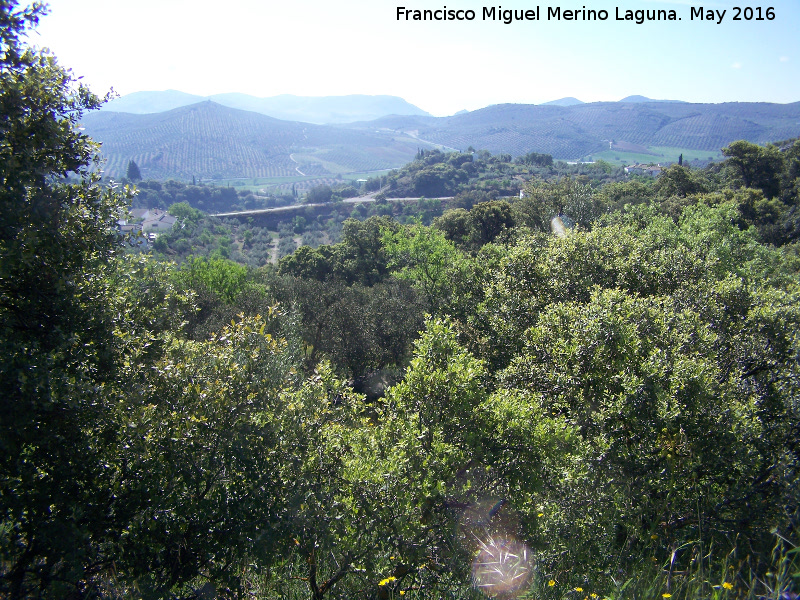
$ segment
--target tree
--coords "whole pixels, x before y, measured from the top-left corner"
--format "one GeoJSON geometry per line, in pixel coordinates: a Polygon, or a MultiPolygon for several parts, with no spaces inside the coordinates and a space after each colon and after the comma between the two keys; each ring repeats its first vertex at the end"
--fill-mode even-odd
{"type": "Polygon", "coordinates": [[[478,248],[485,244],[493,242],[500,233],[514,226],[514,220],[510,203],[503,201],[494,201],[476,204],[469,212],[471,227],[470,237],[473,247],[478,248]]]}
{"type": "Polygon", "coordinates": [[[330,202],[333,194],[332,188],[328,185],[322,184],[323,185],[316,186],[309,190],[306,196],[305,201],[308,203],[325,203],[330,202]]]}
{"type": "Polygon", "coordinates": [[[202,211],[191,207],[188,202],[184,201],[176,203],[170,205],[167,210],[170,214],[191,223],[197,223],[203,216],[202,211]]]}
{"type": "Polygon", "coordinates": [[[394,221],[386,217],[377,217],[373,216],[363,221],[348,219],[343,223],[342,232],[342,242],[335,247],[336,251],[334,271],[336,275],[349,283],[358,282],[364,285],[369,286],[384,280],[389,274],[386,255],[382,244],[382,238],[385,230],[397,230],[398,226],[394,221]]]}
{"type": "Polygon", "coordinates": [[[446,210],[442,215],[434,219],[433,226],[442,231],[447,239],[460,247],[464,247],[468,244],[469,235],[471,230],[470,215],[469,211],[462,208],[446,210]]]}
{"type": "Polygon", "coordinates": [[[525,186],[523,198],[514,204],[514,218],[517,223],[535,230],[549,232],[551,219],[556,216],[566,215],[582,225],[588,226],[602,213],[602,205],[592,188],[571,177],[565,177],[554,183],[533,181],[525,186]]]}
{"type": "Polygon", "coordinates": [[[440,307],[449,293],[449,274],[453,269],[457,269],[461,261],[461,255],[454,245],[445,238],[444,234],[435,228],[422,226],[418,224],[401,231],[385,230],[382,242],[389,260],[389,266],[395,269],[398,277],[411,280],[422,290],[430,305],[434,310],[440,307]]]}
{"type": "MultiPolygon", "coordinates": [[[[502,375],[502,387],[523,389],[549,413],[562,416],[578,430],[586,454],[576,472],[550,481],[552,512],[553,555],[568,551],[598,570],[626,562],[628,550],[658,539],[658,561],[688,539],[726,545],[735,535],[763,553],[771,547],[768,531],[792,509],[797,491],[793,484],[798,444],[791,438],[799,420],[788,398],[779,391],[792,369],[793,342],[781,329],[799,317],[790,294],[764,293],[732,278],[716,283],[699,283],[670,297],[637,297],[621,290],[595,290],[588,302],[567,301],[549,306],[524,336],[526,347],[502,375]]],[[[682,565],[691,558],[678,552],[672,558],[682,565]]]]}
{"type": "Polygon", "coordinates": [[[688,168],[678,165],[672,165],[664,170],[656,182],[653,187],[657,195],[663,198],[668,198],[672,196],[682,197],[707,191],[704,185],[695,172],[688,168]]]}
{"type": "Polygon", "coordinates": [[[781,176],[783,169],[783,157],[778,149],[773,146],[764,147],[743,140],[739,140],[722,149],[723,154],[728,157],[726,163],[734,183],[742,187],[750,187],[760,189],[767,198],[774,198],[780,194],[781,186],[781,176]]]}
{"type": "Polygon", "coordinates": [[[308,279],[315,279],[322,282],[331,275],[334,269],[333,258],[334,253],[330,246],[321,246],[316,249],[306,246],[302,246],[292,253],[280,260],[278,267],[280,273],[308,279]]]}
{"type": "Polygon", "coordinates": [[[785,203],[789,205],[796,206],[800,197],[800,139],[794,141],[786,147],[781,149],[784,155],[785,168],[782,177],[782,198],[785,203]]]}
{"type": "Polygon", "coordinates": [[[649,180],[630,180],[632,181],[616,182],[604,185],[600,191],[601,200],[604,206],[611,212],[622,209],[628,204],[637,204],[645,202],[652,197],[653,193],[652,185],[649,180]]]}
{"type": "Polygon", "coordinates": [[[98,186],[98,177],[92,174],[97,146],[78,131],[77,124],[84,111],[99,107],[101,101],[48,54],[27,49],[19,41],[46,11],[40,3],[21,9],[14,1],[0,3],[0,38],[3,44],[0,59],[0,180],[0,280],[0,390],[0,486],[2,490],[0,595],[18,599],[45,589],[63,598],[90,584],[104,564],[100,540],[106,539],[107,507],[113,496],[103,450],[113,436],[105,387],[113,382],[120,355],[120,340],[115,335],[114,293],[105,277],[121,241],[113,225],[127,213],[128,198],[116,188],[98,186]],[[78,175],[79,183],[65,183],[63,177],[70,173],[78,175]]]}
{"type": "Polygon", "coordinates": [[[140,170],[137,164],[132,160],[130,160],[127,167],[126,176],[128,180],[133,182],[140,181],[142,178],[140,170]]]}
{"type": "Polygon", "coordinates": [[[530,166],[552,167],[553,163],[552,155],[533,152],[531,152],[525,155],[517,157],[516,162],[530,166]]]}
{"type": "MultiPolygon", "coordinates": [[[[285,482],[281,476],[288,463],[281,447],[286,442],[287,426],[295,421],[283,391],[291,388],[295,349],[291,343],[268,332],[280,314],[272,307],[265,317],[249,317],[232,324],[203,342],[172,340],[151,367],[145,370],[138,361],[130,361],[123,373],[128,381],[137,380],[137,393],[130,397],[122,396],[112,409],[122,423],[113,452],[107,457],[119,483],[115,494],[121,498],[110,505],[117,510],[128,509],[113,524],[111,554],[117,573],[117,593],[122,596],[136,594],[154,598],[187,596],[208,580],[221,596],[230,597],[240,594],[239,572],[244,556],[254,557],[268,565],[276,554],[285,554],[291,533],[282,526],[281,511],[286,511],[285,482]]],[[[295,441],[305,433],[297,431],[295,441]]]]}
{"type": "Polygon", "coordinates": [[[180,270],[175,274],[175,278],[184,288],[205,289],[214,294],[224,303],[233,303],[246,287],[247,268],[235,262],[221,258],[211,258],[194,256],[187,259],[180,270]]]}
{"type": "MultiPolygon", "coordinates": [[[[315,276],[313,270],[305,271],[298,269],[290,276],[279,277],[269,283],[272,293],[281,304],[290,307],[299,318],[307,364],[312,369],[323,359],[329,360],[336,371],[351,377],[360,377],[372,371],[402,365],[412,340],[420,328],[425,308],[423,301],[408,282],[392,279],[367,287],[357,284],[347,286],[342,280],[333,278],[326,281],[315,276]]],[[[313,267],[313,259],[307,265],[313,267]]]]}
{"type": "MultiPolygon", "coordinates": [[[[130,195],[100,184],[94,172],[96,146],[77,130],[82,113],[101,102],[49,56],[23,48],[15,41],[44,13],[42,8],[19,9],[9,2],[0,4],[3,50],[0,74],[0,108],[4,117],[0,131],[0,270],[0,455],[0,596],[7,598],[81,598],[143,594],[156,598],[190,593],[199,574],[217,585],[221,595],[235,593],[241,556],[254,549],[239,534],[251,539],[279,520],[260,512],[272,503],[259,493],[272,466],[264,468],[270,429],[257,421],[274,412],[275,390],[290,387],[293,351],[252,319],[202,343],[181,340],[179,332],[191,311],[192,290],[177,290],[168,268],[141,258],[126,258],[115,221],[127,214],[130,195]],[[63,180],[68,172],[79,179],[76,184],[63,180]],[[260,412],[272,401],[273,411],[260,412]]],[[[240,282],[235,269],[210,261],[186,270],[198,281],[234,298],[240,282]]],[[[264,548],[274,549],[271,536],[263,535],[264,548]]]]}

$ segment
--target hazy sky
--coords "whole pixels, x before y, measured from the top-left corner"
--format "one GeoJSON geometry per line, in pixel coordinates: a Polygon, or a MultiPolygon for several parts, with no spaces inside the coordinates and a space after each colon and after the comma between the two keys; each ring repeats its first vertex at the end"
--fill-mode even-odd
{"type": "Polygon", "coordinates": [[[418,0],[215,0],[50,0],[50,11],[28,42],[52,49],[62,65],[70,67],[100,94],[112,87],[121,95],[136,91],[174,89],[201,95],[236,91],[262,97],[283,94],[311,95],[386,94],[398,96],[438,116],[500,103],[540,103],[571,95],[584,101],[617,100],[634,93],[657,99],[678,99],[695,102],[762,101],[786,103],[800,100],[800,0],[767,0],[761,7],[774,6],[775,20],[733,21],[733,6],[748,6],[746,2],[726,0],[583,0],[485,2],[418,0]],[[397,21],[397,6],[413,9],[475,9],[475,21],[397,21]],[[482,20],[483,6],[519,10],[539,7],[541,20],[506,23],[482,20]],[[607,21],[546,21],[548,8],[607,10],[607,21]],[[626,10],[674,10],[682,20],[638,23],[616,20],[617,8],[622,16],[626,10]],[[690,19],[691,7],[727,11],[721,24],[690,19]]]}

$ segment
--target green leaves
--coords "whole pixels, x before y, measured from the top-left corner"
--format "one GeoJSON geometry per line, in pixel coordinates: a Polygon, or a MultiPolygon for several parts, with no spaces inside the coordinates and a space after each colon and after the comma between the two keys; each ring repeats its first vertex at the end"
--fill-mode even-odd
{"type": "Polygon", "coordinates": [[[207,342],[173,341],[152,369],[142,373],[137,365],[131,365],[130,380],[139,380],[135,403],[123,402],[119,406],[121,452],[115,456],[126,491],[118,495],[118,510],[128,509],[131,520],[124,524],[126,535],[114,552],[117,565],[127,577],[160,596],[204,573],[219,584],[234,586],[237,566],[244,555],[265,555],[283,543],[276,531],[281,501],[280,467],[285,456],[275,452],[282,434],[280,421],[283,410],[280,391],[292,382],[291,357],[286,354],[286,343],[266,333],[264,319],[251,318],[235,323],[207,342]]]}
{"type": "Polygon", "coordinates": [[[461,253],[436,229],[418,225],[411,226],[405,230],[395,231],[384,229],[382,240],[384,250],[389,258],[389,266],[396,271],[398,277],[412,280],[421,288],[432,307],[437,307],[446,299],[449,289],[449,273],[457,268],[461,260],[461,253]]]}
{"type": "Polygon", "coordinates": [[[188,258],[181,268],[175,275],[176,281],[183,286],[197,290],[205,288],[226,303],[233,303],[246,287],[247,271],[246,267],[225,259],[200,257],[195,256],[188,258]]]}
{"type": "Polygon", "coordinates": [[[116,219],[126,213],[128,192],[98,186],[98,176],[90,175],[97,146],[78,131],[76,126],[84,111],[97,107],[100,102],[51,56],[25,48],[19,40],[44,12],[40,5],[19,9],[15,1],[0,4],[0,114],[4,115],[0,131],[0,323],[0,396],[4,399],[0,408],[0,485],[3,503],[0,545],[4,565],[0,578],[0,594],[15,599],[35,593],[66,597],[80,585],[89,587],[104,563],[103,544],[109,538],[107,513],[113,477],[105,452],[114,439],[115,426],[109,414],[109,396],[121,358],[120,339],[114,335],[114,291],[108,280],[111,262],[122,242],[114,228],[116,219]],[[62,180],[68,173],[80,177],[74,184],[62,180]]]}
{"type": "Polygon", "coordinates": [[[780,179],[784,164],[783,157],[776,147],[772,146],[763,147],[743,140],[739,140],[722,149],[723,154],[728,157],[726,165],[731,177],[736,184],[746,188],[756,188],[762,190],[767,198],[774,198],[780,194],[781,183],[780,179]]]}

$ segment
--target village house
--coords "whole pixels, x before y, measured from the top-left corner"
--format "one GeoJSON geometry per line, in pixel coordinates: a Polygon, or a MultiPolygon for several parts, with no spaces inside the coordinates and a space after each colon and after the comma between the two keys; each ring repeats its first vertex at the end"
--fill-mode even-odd
{"type": "Polygon", "coordinates": [[[149,241],[153,241],[158,234],[171,230],[174,225],[177,221],[177,218],[165,211],[158,209],[133,209],[130,211],[131,219],[120,219],[118,222],[120,232],[124,234],[128,233],[141,232],[147,237],[149,241]]]}
{"type": "Polygon", "coordinates": [[[624,168],[626,174],[630,174],[645,175],[653,177],[659,177],[664,169],[659,165],[651,165],[634,164],[624,168]]]}

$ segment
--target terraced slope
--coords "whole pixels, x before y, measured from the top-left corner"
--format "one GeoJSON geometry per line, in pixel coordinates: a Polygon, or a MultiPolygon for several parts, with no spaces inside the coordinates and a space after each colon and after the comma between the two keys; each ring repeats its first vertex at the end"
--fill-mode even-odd
{"type": "Polygon", "coordinates": [[[739,138],[760,143],[800,136],[800,102],[791,104],[745,103],[703,104],[650,102],[646,103],[594,103],[571,106],[503,104],[489,107],[462,115],[436,119],[430,118],[391,116],[358,126],[412,133],[420,139],[463,150],[469,146],[517,155],[533,151],[551,154],[557,158],[572,159],[609,148],[609,142],[624,142],[646,146],[667,146],[698,150],[716,151],[739,138]]]}
{"type": "Polygon", "coordinates": [[[300,174],[321,175],[399,167],[413,159],[420,143],[408,136],[379,134],[362,130],[352,130],[280,120],[256,113],[228,108],[213,102],[206,101],[157,114],[129,114],[103,111],[87,114],[82,123],[87,134],[102,144],[102,154],[106,158],[105,173],[115,177],[124,175],[129,160],[135,160],[145,178],[212,179],[240,177],[286,177],[300,174]]]}
{"type": "Polygon", "coordinates": [[[145,178],[204,179],[307,176],[325,177],[345,173],[397,168],[412,160],[418,149],[433,144],[464,151],[468,147],[515,155],[537,152],[550,154],[559,159],[575,159],[613,148],[638,147],[665,147],[714,152],[740,138],[759,143],[800,137],[800,102],[786,105],[761,103],[698,104],[657,102],[625,103],[595,103],[570,106],[499,105],[445,118],[425,116],[391,116],[367,122],[333,126],[284,121],[206,101],[157,114],[91,113],[83,119],[88,135],[103,143],[107,174],[120,177],[131,159],[137,162],[145,178]]]}

